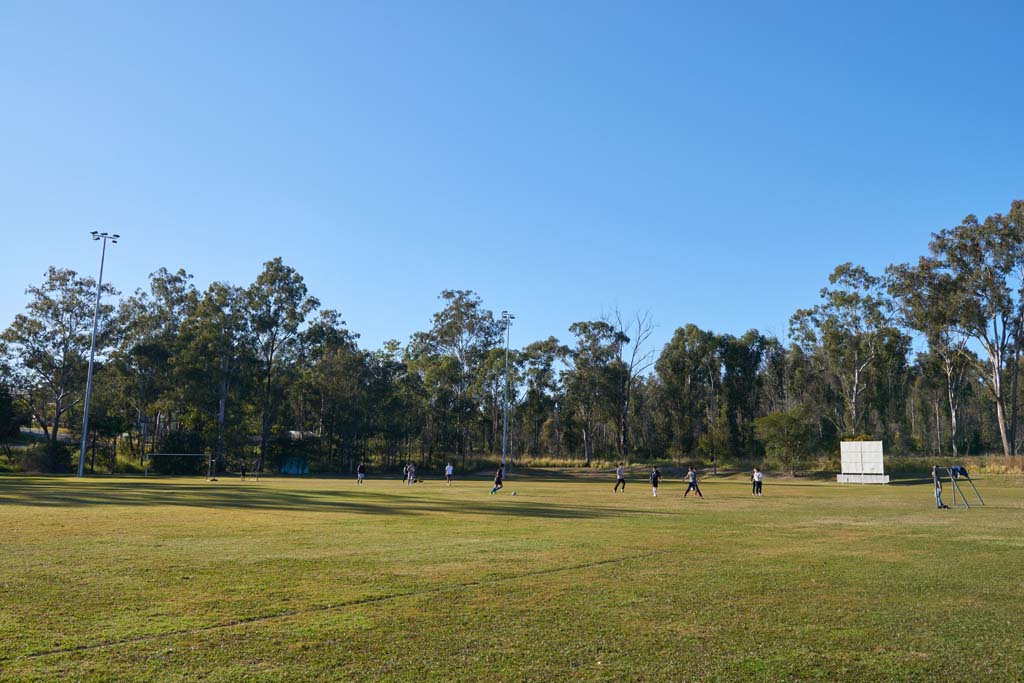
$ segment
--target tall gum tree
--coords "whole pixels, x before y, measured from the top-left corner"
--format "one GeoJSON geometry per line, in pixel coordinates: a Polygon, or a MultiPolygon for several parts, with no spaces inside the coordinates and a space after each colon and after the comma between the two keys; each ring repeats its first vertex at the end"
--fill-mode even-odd
{"type": "Polygon", "coordinates": [[[614,326],[620,335],[627,340],[619,345],[619,367],[622,386],[619,392],[619,403],[616,418],[617,446],[621,460],[628,462],[631,452],[630,430],[634,396],[637,386],[642,383],[643,378],[655,362],[654,350],[647,347],[655,326],[650,314],[646,312],[636,313],[628,320],[616,309],[614,316],[614,326]]]}
{"type": "Polygon", "coordinates": [[[629,339],[623,332],[607,321],[576,322],[570,326],[570,331],[577,339],[568,357],[570,366],[563,375],[563,383],[566,388],[567,398],[579,421],[584,451],[584,465],[590,467],[594,452],[595,433],[599,424],[603,419],[619,415],[624,369],[620,356],[622,346],[629,343],[629,339]]]}
{"type": "Polygon", "coordinates": [[[433,407],[431,422],[441,428],[437,433],[448,432],[455,440],[455,451],[461,454],[464,462],[471,449],[472,426],[478,414],[483,383],[480,376],[489,351],[498,347],[503,328],[495,319],[492,312],[484,308],[480,296],[469,290],[443,290],[439,297],[446,304],[442,310],[434,314],[431,330],[414,334],[409,347],[413,368],[420,373],[431,396],[430,401],[433,407]]]}
{"type": "MultiPolygon", "coordinates": [[[[81,400],[85,388],[87,357],[92,329],[97,284],[91,277],[79,277],[74,270],[49,267],[42,285],[28,287],[29,300],[25,312],[17,315],[11,325],[0,335],[10,371],[12,391],[37,425],[44,431],[51,454],[56,452],[62,420],[69,410],[81,400]]],[[[114,307],[108,303],[100,303],[98,320],[97,353],[103,357],[109,336],[107,326],[114,307]]],[[[110,283],[104,283],[102,291],[104,301],[116,295],[117,291],[110,283]]]]}
{"type": "Polygon", "coordinates": [[[241,435],[229,430],[229,423],[239,422],[232,417],[239,412],[232,397],[238,395],[254,364],[252,355],[246,293],[241,288],[220,282],[213,282],[203,293],[198,303],[182,323],[180,330],[180,349],[174,364],[174,379],[184,403],[196,407],[204,417],[203,422],[206,429],[205,441],[214,445],[218,462],[224,462],[226,442],[238,443],[244,440],[241,435]]]}
{"type": "Polygon", "coordinates": [[[259,369],[261,404],[260,433],[260,447],[256,468],[261,471],[265,462],[274,409],[275,381],[283,369],[302,326],[307,317],[319,307],[319,301],[309,293],[302,277],[295,269],[284,264],[282,258],[278,257],[265,263],[263,270],[245,293],[250,316],[250,338],[259,369]]]}
{"type": "Polygon", "coordinates": [[[896,304],[901,323],[924,337],[931,352],[939,362],[942,371],[950,425],[950,442],[954,458],[958,455],[960,401],[963,395],[967,369],[972,357],[967,351],[967,344],[970,338],[962,326],[964,298],[958,290],[955,278],[949,273],[942,270],[940,262],[933,258],[922,257],[916,266],[902,264],[890,266],[887,270],[888,288],[896,304]]]}
{"type": "Polygon", "coordinates": [[[677,329],[672,338],[663,348],[655,364],[655,369],[662,386],[674,446],[680,454],[690,453],[707,430],[709,415],[717,414],[716,399],[721,383],[721,360],[719,354],[719,340],[713,332],[703,330],[691,323],[677,329]]]}
{"type": "Polygon", "coordinates": [[[821,360],[823,373],[832,377],[843,400],[844,412],[837,416],[837,428],[843,433],[850,435],[858,433],[864,421],[862,394],[868,389],[867,372],[878,357],[885,337],[893,332],[888,315],[888,302],[882,280],[869,274],[863,267],[846,263],[837,267],[829,277],[830,287],[821,288],[820,295],[822,302],[809,309],[799,309],[790,320],[790,336],[808,352],[821,360]]]}
{"type": "Polygon", "coordinates": [[[980,222],[975,215],[968,215],[960,225],[935,233],[929,247],[936,264],[953,278],[950,296],[955,297],[961,331],[982,346],[987,361],[982,375],[995,403],[997,420],[1004,456],[1014,453],[1012,422],[1007,416],[1005,374],[1009,369],[1015,378],[1016,351],[1020,346],[1024,280],[1024,201],[1012,202],[1010,213],[1003,215],[997,213],[980,222]]]}

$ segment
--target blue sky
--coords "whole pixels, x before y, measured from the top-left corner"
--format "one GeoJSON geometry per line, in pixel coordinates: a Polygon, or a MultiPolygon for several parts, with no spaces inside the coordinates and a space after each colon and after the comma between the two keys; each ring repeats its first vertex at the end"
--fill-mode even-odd
{"type": "Polygon", "coordinates": [[[86,235],[95,228],[125,235],[108,253],[107,277],[124,292],[145,286],[148,274],[162,266],[190,270],[201,288],[216,279],[246,286],[275,255],[298,269],[325,306],[338,309],[370,349],[428,326],[442,288],[475,289],[491,309],[515,311],[514,346],[553,334],[567,341],[569,324],[613,310],[651,312],[659,347],[685,322],[736,335],[752,327],[782,335],[793,310],[814,304],[833,266],[851,260],[875,271],[924,253],[931,232],[957,224],[966,214],[1005,211],[1013,198],[1024,198],[1024,56],[1018,36],[1024,13],[1019,3],[803,3],[414,2],[314,3],[55,3],[7,0],[0,7],[0,223],[5,258],[0,271],[0,326],[25,306],[23,290],[53,264],[95,274],[100,250],[86,235]]]}

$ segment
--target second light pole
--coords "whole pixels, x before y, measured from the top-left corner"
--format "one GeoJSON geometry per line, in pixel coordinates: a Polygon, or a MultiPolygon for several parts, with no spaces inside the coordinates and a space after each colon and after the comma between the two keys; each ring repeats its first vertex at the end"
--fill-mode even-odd
{"type": "Polygon", "coordinates": [[[509,391],[509,349],[510,329],[511,323],[516,317],[504,309],[501,313],[501,317],[505,325],[506,340],[505,349],[505,388],[503,416],[503,429],[502,452],[501,463],[507,474],[508,470],[507,454],[508,450],[508,413],[509,391]]]}

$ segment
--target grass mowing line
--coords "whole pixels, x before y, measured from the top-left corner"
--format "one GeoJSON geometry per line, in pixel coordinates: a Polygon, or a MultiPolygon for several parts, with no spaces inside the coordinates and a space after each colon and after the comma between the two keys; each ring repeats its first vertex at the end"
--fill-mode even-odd
{"type": "Polygon", "coordinates": [[[405,598],[463,590],[470,590],[516,580],[627,562],[667,554],[672,551],[663,550],[575,565],[538,570],[500,578],[474,581],[415,591],[355,599],[321,607],[280,612],[273,614],[256,616],[195,628],[174,630],[165,632],[66,648],[60,648],[10,657],[0,657],[0,662],[40,659],[50,656],[92,651],[123,645],[154,641],[162,638],[203,633],[246,625],[315,614],[326,613],[343,609],[405,598]]]}

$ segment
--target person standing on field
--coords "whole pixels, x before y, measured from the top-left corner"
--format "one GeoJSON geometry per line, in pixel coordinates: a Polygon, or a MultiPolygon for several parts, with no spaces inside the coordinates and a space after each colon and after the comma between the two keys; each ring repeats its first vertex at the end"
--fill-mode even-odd
{"type": "Polygon", "coordinates": [[[407,486],[412,486],[415,482],[415,466],[411,463],[409,463],[406,471],[407,473],[407,486]]]}
{"type": "Polygon", "coordinates": [[[948,506],[943,503],[942,498],[942,489],[941,478],[938,471],[937,466],[933,465],[932,474],[936,504],[937,509],[949,509],[948,506]]]}
{"type": "Polygon", "coordinates": [[[688,471],[687,476],[688,486],[683,498],[687,497],[690,491],[694,491],[696,495],[702,499],[703,498],[698,485],[698,477],[695,469],[691,466],[688,471]]]}
{"type": "Polygon", "coordinates": [[[655,465],[652,469],[650,476],[650,480],[654,497],[657,497],[659,482],[660,484],[661,473],[655,465]]]}
{"type": "Polygon", "coordinates": [[[494,487],[491,489],[490,494],[493,495],[499,490],[503,487],[503,481],[504,469],[503,465],[500,465],[496,473],[494,480],[494,487]]]}
{"type": "Polygon", "coordinates": [[[751,479],[752,483],[752,495],[757,496],[762,496],[762,487],[763,473],[756,467],[754,467],[751,479]]]}
{"type": "Polygon", "coordinates": [[[360,462],[357,468],[357,485],[361,485],[364,483],[366,472],[366,468],[364,463],[360,462]]]}
{"type": "Polygon", "coordinates": [[[454,469],[450,462],[445,466],[445,475],[448,486],[451,486],[453,478],[454,469]]]}
{"type": "Polygon", "coordinates": [[[624,493],[625,488],[624,465],[620,462],[616,470],[616,474],[617,480],[613,492],[617,492],[619,489],[620,484],[624,493]]]}

